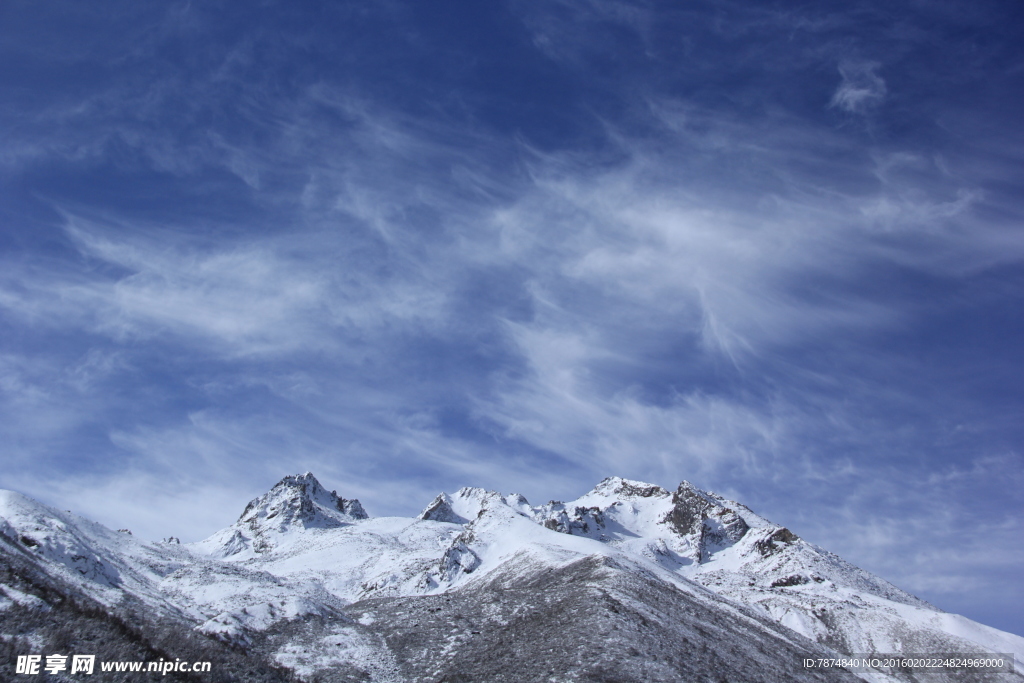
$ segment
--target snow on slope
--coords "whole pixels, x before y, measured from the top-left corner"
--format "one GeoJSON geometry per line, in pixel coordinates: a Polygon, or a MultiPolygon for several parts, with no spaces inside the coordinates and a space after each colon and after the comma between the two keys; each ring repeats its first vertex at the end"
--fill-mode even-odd
{"type": "Polygon", "coordinates": [[[67,511],[57,510],[16,492],[0,490],[0,532],[46,563],[64,579],[84,589],[105,604],[115,604],[126,592],[134,595],[153,608],[173,609],[154,588],[161,579],[193,561],[192,554],[175,544],[139,542],[126,530],[117,532],[67,511]]]}
{"type": "MultiPolygon", "coordinates": [[[[346,604],[365,599],[438,594],[482,587],[500,576],[553,570],[589,557],[603,557],[685,592],[712,605],[732,604],[757,611],[801,636],[842,652],[1024,652],[1024,639],[943,612],[751,512],[747,507],[682,482],[674,493],[652,484],[612,477],[574,501],[533,506],[522,496],[468,488],[436,497],[417,518],[369,518],[359,503],[325,490],[310,473],[287,477],[248,505],[236,523],[196,544],[144,543],[74,515],[49,508],[16,493],[0,492],[0,531],[45,564],[109,605],[129,595],[155,608],[185,616],[198,630],[247,641],[248,635],[309,614],[343,621],[346,604]]],[[[285,647],[278,660],[305,667],[300,656],[285,647]]],[[[370,658],[379,663],[391,660],[378,648],[370,658]]],[[[366,645],[352,642],[351,653],[369,652],[366,645]]]]}
{"type": "Polygon", "coordinates": [[[820,548],[757,515],[739,503],[698,489],[684,480],[673,494],[658,486],[612,477],[575,501],[545,505],[533,509],[533,518],[540,524],[563,533],[590,537],[646,560],[737,602],[762,610],[778,622],[810,639],[845,653],[896,652],[1015,652],[1020,667],[1024,669],[1024,639],[970,621],[962,616],[945,614],[922,600],[820,548]]]}
{"type": "MultiPolygon", "coordinates": [[[[595,540],[632,558],[642,558],[679,578],[690,580],[736,602],[756,608],[801,635],[842,652],[1024,652],[1024,639],[970,621],[962,616],[945,614],[922,600],[775,525],[736,502],[700,490],[684,481],[673,494],[655,485],[611,477],[577,500],[530,507],[520,495],[511,504],[498,493],[467,489],[447,498],[452,511],[460,501],[472,500],[477,507],[468,509],[464,501],[461,513],[486,511],[474,522],[464,523],[478,539],[485,520],[494,518],[504,502],[506,520],[527,517],[536,524],[565,535],[595,540]]],[[[508,549],[493,562],[487,559],[494,549],[477,540],[465,549],[481,557],[479,573],[484,574],[512,552],[508,549]]],[[[500,536],[506,547],[536,532],[510,534],[508,521],[500,536]]],[[[441,496],[420,517],[435,513],[441,496]]],[[[599,552],[578,547],[577,552],[599,552]]]]}

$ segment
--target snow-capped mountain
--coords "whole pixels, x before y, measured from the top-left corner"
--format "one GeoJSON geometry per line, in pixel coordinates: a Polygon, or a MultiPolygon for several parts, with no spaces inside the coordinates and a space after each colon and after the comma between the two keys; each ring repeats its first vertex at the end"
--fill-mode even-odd
{"type": "Polygon", "coordinates": [[[340,498],[335,491],[326,491],[310,472],[301,475],[285,477],[267,493],[253,500],[248,504],[236,523],[196,546],[225,557],[242,553],[247,557],[271,551],[292,529],[328,529],[341,527],[368,518],[359,501],[340,498]]]}
{"type": "MultiPolygon", "coordinates": [[[[198,544],[148,543],[8,491],[0,493],[0,556],[6,567],[0,598],[0,625],[17,613],[21,625],[52,608],[54,592],[100,606],[110,614],[145,611],[149,630],[185,629],[215,646],[226,644],[275,670],[326,680],[428,681],[502,681],[855,680],[846,670],[803,670],[800,658],[856,653],[1016,653],[1018,674],[929,674],[929,680],[1023,680],[1024,639],[940,610],[759,516],[746,507],[684,482],[674,491],[612,476],[575,501],[531,505],[524,496],[469,488],[436,496],[417,518],[369,518],[358,501],[341,498],[308,473],[287,477],[248,505],[235,523],[198,544]],[[58,588],[31,590],[42,582],[58,588]]],[[[914,680],[912,674],[874,671],[856,675],[868,681],[914,680]]]]}

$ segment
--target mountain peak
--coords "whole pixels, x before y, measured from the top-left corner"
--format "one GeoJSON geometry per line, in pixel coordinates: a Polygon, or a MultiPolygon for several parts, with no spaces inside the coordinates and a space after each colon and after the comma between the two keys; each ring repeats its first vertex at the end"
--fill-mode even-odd
{"type": "MultiPolygon", "coordinates": [[[[248,528],[257,540],[265,540],[267,532],[283,532],[291,528],[332,528],[369,517],[358,500],[339,497],[335,491],[327,491],[311,472],[286,476],[265,494],[251,501],[246,507],[236,524],[248,528]]],[[[266,543],[257,543],[254,548],[258,550],[266,543]]]]}

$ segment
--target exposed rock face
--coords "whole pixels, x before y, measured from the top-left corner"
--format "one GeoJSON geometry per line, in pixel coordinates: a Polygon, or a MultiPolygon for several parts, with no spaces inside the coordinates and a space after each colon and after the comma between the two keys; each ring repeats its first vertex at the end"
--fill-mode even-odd
{"type": "Polygon", "coordinates": [[[460,524],[466,524],[469,520],[457,514],[452,507],[451,500],[447,494],[441,493],[419,514],[418,519],[460,524]]]}
{"type": "Polygon", "coordinates": [[[672,495],[673,508],[664,520],[678,533],[684,536],[700,533],[704,522],[708,515],[708,511],[714,508],[715,504],[711,501],[688,482],[683,481],[672,495]]]}
{"type": "Polygon", "coordinates": [[[790,544],[800,539],[785,527],[781,527],[771,533],[765,537],[755,542],[754,547],[761,555],[766,557],[772,555],[780,550],[780,544],[790,544]]]}
{"type": "Polygon", "coordinates": [[[481,563],[480,557],[471,549],[470,545],[474,539],[471,532],[460,534],[446,550],[439,563],[439,579],[444,582],[452,582],[460,573],[471,574],[481,563]]]}
{"type": "MultiPolygon", "coordinates": [[[[542,523],[546,528],[563,533],[569,534],[588,535],[592,532],[601,530],[605,528],[605,522],[600,508],[595,506],[586,507],[574,506],[571,510],[561,509],[554,513],[542,523]]],[[[565,508],[563,503],[554,505],[565,508]]]]}
{"type": "Polygon", "coordinates": [[[711,546],[721,546],[735,543],[742,539],[749,529],[748,525],[740,514],[733,510],[724,506],[704,492],[698,489],[688,482],[683,481],[672,495],[673,507],[664,519],[664,523],[671,527],[678,535],[694,539],[692,557],[697,563],[706,561],[711,546]]]}

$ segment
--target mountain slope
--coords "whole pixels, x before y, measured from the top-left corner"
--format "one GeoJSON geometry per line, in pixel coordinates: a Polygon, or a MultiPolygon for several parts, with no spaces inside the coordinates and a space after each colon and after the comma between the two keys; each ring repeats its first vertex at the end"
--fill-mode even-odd
{"type": "MultiPolygon", "coordinates": [[[[747,507],[684,483],[672,492],[651,484],[610,477],[575,501],[532,506],[525,497],[469,488],[436,497],[417,518],[370,518],[359,503],[325,490],[310,473],[287,477],[248,505],[235,523],[198,544],[146,543],[11,492],[0,493],[0,553],[14,567],[52,578],[68,592],[115,612],[139,605],[153,629],[179,628],[232,643],[267,664],[330,680],[428,681],[451,680],[617,680],[848,680],[845,671],[803,671],[799,657],[862,652],[1009,652],[1024,653],[1024,639],[943,612],[751,512],[747,507]]],[[[873,672],[857,674],[864,681],[914,680],[911,675],[873,672]]],[[[992,680],[990,675],[929,675],[929,681],[992,680]]],[[[0,601],[0,628],[14,605],[0,601]]]]}

